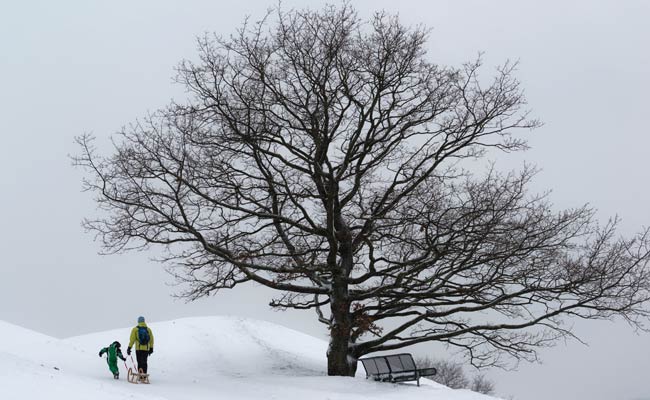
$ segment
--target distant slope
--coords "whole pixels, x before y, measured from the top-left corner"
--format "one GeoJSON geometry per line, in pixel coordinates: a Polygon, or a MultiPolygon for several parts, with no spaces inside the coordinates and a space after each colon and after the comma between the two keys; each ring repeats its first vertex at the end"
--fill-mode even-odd
{"type": "Polygon", "coordinates": [[[175,400],[231,399],[326,400],[488,400],[493,398],[467,391],[456,391],[426,380],[420,388],[412,384],[389,384],[363,380],[362,366],[357,378],[327,377],[325,355],[327,343],[311,336],[267,322],[233,317],[205,317],[184,319],[150,324],[155,336],[155,352],[150,359],[151,385],[134,385],[126,382],[124,365],[120,363],[123,378],[118,381],[113,380],[104,359],[98,359],[98,350],[118,339],[126,349],[130,327],[60,340],[0,322],[0,384],[3,399],[40,400],[98,399],[175,400]]]}

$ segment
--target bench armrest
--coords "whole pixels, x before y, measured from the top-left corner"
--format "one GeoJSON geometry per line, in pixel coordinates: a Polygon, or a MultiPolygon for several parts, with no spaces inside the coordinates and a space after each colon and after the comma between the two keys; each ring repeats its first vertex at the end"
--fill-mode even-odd
{"type": "Polygon", "coordinates": [[[437,374],[437,369],[435,368],[422,368],[417,371],[419,376],[432,376],[437,374]]]}

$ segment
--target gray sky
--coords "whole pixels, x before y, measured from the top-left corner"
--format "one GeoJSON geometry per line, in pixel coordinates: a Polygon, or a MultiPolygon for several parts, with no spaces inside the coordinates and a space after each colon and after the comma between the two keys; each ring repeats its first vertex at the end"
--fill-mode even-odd
{"type": "MultiPolygon", "coordinates": [[[[183,95],[183,89],[170,83],[174,67],[182,58],[196,55],[194,37],[207,30],[231,34],[247,14],[259,16],[276,1],[110,1],[0,1],[0,208],[2,219],[0,234],[0,319],[61,337],[131,325],[140,313],[152,320],[228,313],[271,320],[318,336],[326,334],[310,314],[273,312],[266,307],[270,291],[250,286],[190,304],[170,298],[169,277],[143,253],[101,257],[91,235],[83,232],[79,220],[95,211],[91,196],[80,192],[81,171],[73,169],[66,155],[77,152],[73,136],[92,131],[102,142],[121,126],[183,95]]],[[[520,59],[519,75],[532,109],[546,124],[530,136],[532,151],[496,159],[499,166],[516,169],[526,160],[543,168],[535,183],[535,190],[553,189],[552,199],[559,209],[590,202],[603,220],[617,214],[623,218],[622,233],[630,234],[650,224],[647,152],[650,142],[647,122],[650,87],[650,1],[364,1],[351,1],[363,15],[382,8],[398,13],[408,23],[422,23],[432,28],[429,57],[440,63],[458,65],[484,51],[487,66],[509,59],[520,59]]],[[[500,393],[521,400],[621,400],[650,397],[650,385],[646,377],[650,367],[650,334],[635,335],[624,323],[576,322],[576,332],[591,344],[587,347],[572,342],[541,352],[544,364],[522,364],[517,372],[489,371],[500,393]]],[[[323,3],[305,0],[283,2],[287,7],[323,3]]]]}

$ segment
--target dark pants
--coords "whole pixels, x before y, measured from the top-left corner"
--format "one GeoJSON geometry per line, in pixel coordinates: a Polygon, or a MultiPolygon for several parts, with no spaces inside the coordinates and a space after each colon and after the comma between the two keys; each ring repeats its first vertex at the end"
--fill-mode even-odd
{"type": "Polygon", "coordinates": [[[137,368],[142,370],[142,372],[147,373],[147,369],[148,365],[147,366],[148,351],[142,350],[136,350],[136,357],[138,366],[139,367],[137,368]]]}

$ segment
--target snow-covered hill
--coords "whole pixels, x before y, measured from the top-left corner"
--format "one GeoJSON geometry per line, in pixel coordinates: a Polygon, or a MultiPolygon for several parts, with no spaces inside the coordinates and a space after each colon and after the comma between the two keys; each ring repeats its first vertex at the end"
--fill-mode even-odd
{"type": "Polygon", "coordinates": [[[104,361],[97,356],[99,349],[118,339],[126,348],[130,327],[60,340],[0,321],[0,384],[2,399],[15,400],[109,400],[123,399],[146,400],[260,399],[359,400],[489,400],[493,398],[463,390],[453,390],[424,379],[421,388],[409,383],[401,384],[381,383],[365,380],[361,364],[357,378],[326,377],[325,342],[293,330],[266,322],[232,317],[207,317],[186,319],[150,324],[155,336],[155,352],[149,360],[152,385],[136,385],[127,383],[124,364],[120,364],[122,379],[114,381],[104,361]]]}

